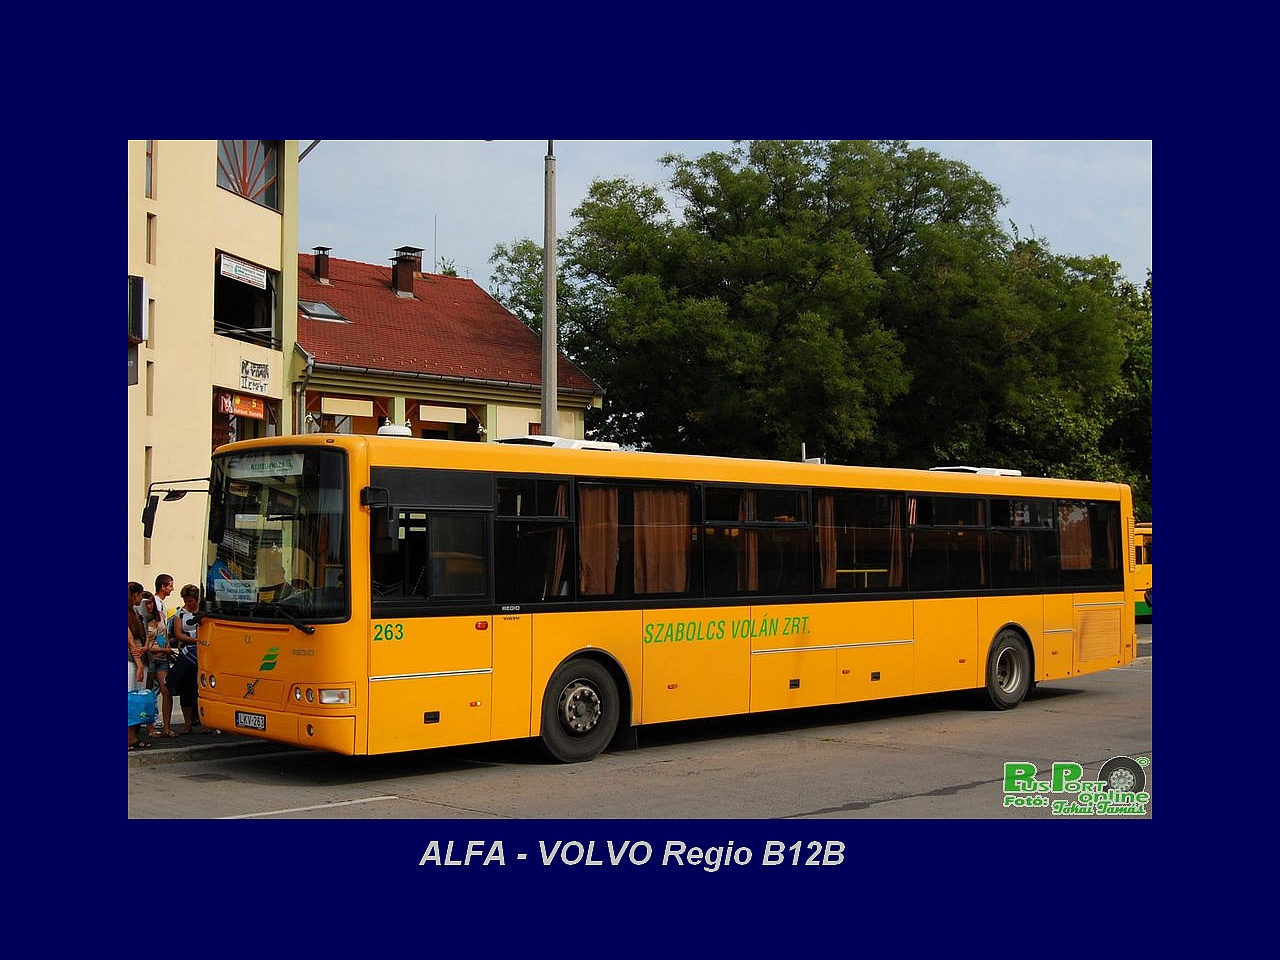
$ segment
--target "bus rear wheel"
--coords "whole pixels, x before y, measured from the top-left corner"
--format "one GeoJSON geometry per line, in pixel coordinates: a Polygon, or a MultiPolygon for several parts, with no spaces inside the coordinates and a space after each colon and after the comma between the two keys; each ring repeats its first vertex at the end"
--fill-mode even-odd
{"type": "Polygon", "coordinates": [[[986,700],[993,709],[1007,710],[1015,707],[1024,699],[1031,687],[1031,666],[1027,648],[1022,638],[1016,631],[1005,629],[997,635],[989,653],[986,671],[985,692],[986,700]]]}
{"type": "Polygon", "coordinates": [[[555,671],[544,693],[541,721],[541,738],[544,749],[556,760],[566,763],[584,762],[593,759],[610,743],[617,729],[620,713],[620,700],[616,684],[608,670],[598,662],[587,659],[575,659],[567,662],[555,671]]]}

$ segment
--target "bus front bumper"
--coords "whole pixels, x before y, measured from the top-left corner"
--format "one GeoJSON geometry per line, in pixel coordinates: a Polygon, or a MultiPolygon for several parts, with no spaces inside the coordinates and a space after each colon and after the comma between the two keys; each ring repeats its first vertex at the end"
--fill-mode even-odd
{"type": "Polygon", "coordinates": [[[355,755],[355,718],[343,716],[317,716],[260,707],[256,705],[225,703],[202,695],[198,701],[202,724],[207,727],[289,744],[347,755],[355,755]]]}

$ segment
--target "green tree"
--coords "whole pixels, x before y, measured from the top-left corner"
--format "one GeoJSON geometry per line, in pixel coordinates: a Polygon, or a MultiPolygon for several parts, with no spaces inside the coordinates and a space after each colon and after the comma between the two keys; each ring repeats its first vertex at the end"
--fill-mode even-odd
{"type": "Polygon", "coordinates": [[[596,182],[575,214],[580,220],[563,245],[571,283],[585,295],[580,326],[568,341],[585,368],[607,386],[602,434],[644,447],[753,456],[797,458],[803,442],[810,452],[841,456],[873,436],[879,411],[907,386],[899,345],[871,311],[880,285],[867,253],[847,229],[860,212],[861,194],[831,166],[843,150],[841,144],[761,141],[691,160],[669,155],[662,161],[672,169],[671,189],[683,201],[682,221],[673,220],[657,191],[622,180],[596,182]]]}
{"type": "Polygon", "coordinates": [[[544,258],[544,248],[530,239],[514,240],[510,245],[498,244],[488,261],[495,266],[490,279],[491,294],[519,319],[536,332],[542,330],[544,258]]]}
{"type": "MultiPolygon", "coordinates": [[[[1150,278],[1139,293],[1106,257],[1056,257],[1045,240],[1002,230],[997,214],[1005,202],[998,189],[966,165],[897,141],[751,141],[694,159],[662,157],[679,210],[673,215],[657,188],[623,179],[596,180],[575,213],[578,223],[561,242],[557,311],[562,349],[607,389],[604,408],[589,424],[598,435],[644,448],[792,459],[805,449],[838,462],[924,467],[947,463],[1014,466],[1031,473],[1129,481],[1150,516],[1150,278]]],[[[496,296],[535,330],[541,327],[543,249],[526,239],[494,250],[496,296]]]]}

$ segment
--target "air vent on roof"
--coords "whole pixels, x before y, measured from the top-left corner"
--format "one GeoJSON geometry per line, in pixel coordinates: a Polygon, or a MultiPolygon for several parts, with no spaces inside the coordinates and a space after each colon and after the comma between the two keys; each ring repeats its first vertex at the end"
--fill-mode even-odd
{"type": "Polygon", "coordinates": [[[506,444],[531,445],[553,448],[565,448],[615,451],[620,449],[620,444],[612,442],[585,440],[544,435],[526,435],[499,439],[495,442],[506,444]]]}
{"type": "Polygon", "coordinates": [[[1004,468],[964,466],[940,466],[929,469],[935,472],[949,472],[970,473],[989,476],[1023,476],[1020,470],[1004,468]]]}

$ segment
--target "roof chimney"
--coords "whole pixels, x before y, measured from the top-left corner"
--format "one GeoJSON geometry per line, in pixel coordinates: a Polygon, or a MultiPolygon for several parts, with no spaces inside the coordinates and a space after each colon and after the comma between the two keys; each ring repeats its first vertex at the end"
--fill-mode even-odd
{"type": "Polygon", "coordinates": [[[315,253],[314,266],[314,273],[316,278],[321,284],[329,284],[329,247],[318,246],[313,248],[315,253]]]}
{"type": "Polygon", "coordinates": [[[392,286],[398,297],[413,297],[414,283],[414,272],[421,272],[421,258],[422,248],[403,246],[396,249],[396,255],[393,259],[392,276],[392,286]]]}

